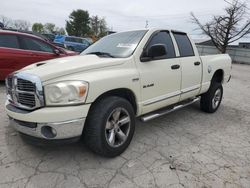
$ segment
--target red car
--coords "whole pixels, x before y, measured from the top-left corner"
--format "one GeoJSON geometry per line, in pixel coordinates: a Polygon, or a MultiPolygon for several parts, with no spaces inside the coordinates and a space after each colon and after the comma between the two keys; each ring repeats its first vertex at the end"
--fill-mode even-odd
{"type": "Polygon", "coordinates": [[[78,53],[66,50],[55,46],[44,40],[43,39],[33,35],[19,32],[8,31],[4,30],[0,30],[0,80],[4,80],[6,76],[12,72],[20,69],[26,66],[37,62],[51,59],[56,58],[68,56],[77,55],[78,53]]]}

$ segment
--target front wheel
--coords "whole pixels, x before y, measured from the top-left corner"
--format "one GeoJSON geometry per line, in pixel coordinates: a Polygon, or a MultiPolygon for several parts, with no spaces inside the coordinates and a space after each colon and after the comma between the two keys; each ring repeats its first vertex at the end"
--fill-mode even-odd
{"type": "Polygon", "coordinates": [[[98,102],[91,107],[90,112],[87,118],[86,124],[83,133],[84,141],[87,147],[91,150],[103,156],[110,157],[114,157],[121,154],[127,148],[131,141],[134,133],[135,125],[135,117],[133,108],[131,104],[126,100],[122,98],[118,97],[108,97],[98,102]]]}
{"type": "Polygon", "coordinates": [[[202,110],[209,113],[214,113],[219,107],[221,103],[223,95],[223,88],[221,84],[222,83],[213,82],[215,83],[211,83],[211,85],[207,93],[203,94],[201,97],[200,105],[202,110]]]}

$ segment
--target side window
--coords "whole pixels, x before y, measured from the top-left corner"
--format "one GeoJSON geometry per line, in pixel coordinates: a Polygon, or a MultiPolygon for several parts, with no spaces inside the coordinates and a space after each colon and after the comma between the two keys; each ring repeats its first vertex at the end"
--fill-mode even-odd
{"type": "Polygon", "coordinates": [[[28,37],[22,37],[24,36],[20,37],[22,42],[22,48],[26,50],[39,51],[44,52],[53,53],[53,48],[49,45],[41,41],[28,37]]]}
{"type": "Polygon", "coordinates": [[[2,34],[0,34],[0,47],[13,48],[14,48],[18,49],[19,47],[19,43],[16,35],[2,34]]]}
{"type": "Polygon", "coordinates": [[[157,44],[161,44],[165,45],[165,46],[167,53],[166,57],[163,58],[175,58],[176,56],[174,46],[170,35],[169,32],[165,31],[163,31],[158,33],[153,36],[148,44],[147,49],[148,49],[153,45],[157,44]]]}
{"type": "Polygon", "coordinates": [[[66,36],[65,41],[70,42],[71,42],[71,38],[67,37],[66,36]]]}
{"type": "Polygon", "coordinates": [[[194,56],[194,53],[192,45],[187,35],[183,33],[173,33],[177,43],[179,49],[180,55],[181,57],[194,56]]]}

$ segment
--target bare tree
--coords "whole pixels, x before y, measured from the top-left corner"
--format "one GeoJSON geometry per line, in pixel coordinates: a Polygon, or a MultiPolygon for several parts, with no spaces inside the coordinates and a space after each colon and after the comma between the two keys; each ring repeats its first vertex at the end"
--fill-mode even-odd
{"type": "Polygon", "coordinates": [[[107,33],[107,23],[105,19],[106,18],[100,18],[100,17],[96,15],[97,16],[92,16],[90,19],[90,24],[91,32],[97,37],[102,37],[106,35],[107,33]]]}
{"type": "Polygon", "coordinates": [[[13,24],[13,28],[19,30],[28,31],[31,25],[30,22],[29,22],[25,20],[14,20],[13,24]]]}
{"type": "Polygon", "coordinates": [[[247,11],[248,9],[246,2],[242,2],[239,0],[233,0],[232,2],[226,1],[225,1],[228,5],[225,9],[225,15],[213,16],[212,20],[204,24],[202,24],[196,16],[192,13],[191,12],[192,20],[195,24],[197,24],[204,34],[208,35],[215,46],[221,53],[226,53],[226,52],[228,45],[238,40],[246,35],[250,33],[250,17],[247,11]]]}
{"type": "Polygon", "coordinates": [[[12,20],[2,15],[0,15],[0,21],[3,25],[5,28],[10,27],[12,23],[12,20]]]}

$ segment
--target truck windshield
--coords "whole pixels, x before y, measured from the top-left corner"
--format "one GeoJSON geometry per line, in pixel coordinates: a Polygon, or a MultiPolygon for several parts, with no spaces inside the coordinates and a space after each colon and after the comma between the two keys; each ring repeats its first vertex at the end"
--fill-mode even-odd
{"type": "Polygon", "coordinates": [[[147,30],[139,30],[135,31],[131,31],[113,34],[108,36],[104,37],[95,43],[93,44],[81,53],[81,55],[94,54],[99,56],[103,56],[117,58],[125,58],[131,56],[141,40],[145,34],[147,30]]]}

